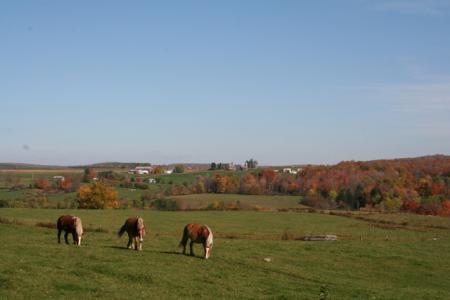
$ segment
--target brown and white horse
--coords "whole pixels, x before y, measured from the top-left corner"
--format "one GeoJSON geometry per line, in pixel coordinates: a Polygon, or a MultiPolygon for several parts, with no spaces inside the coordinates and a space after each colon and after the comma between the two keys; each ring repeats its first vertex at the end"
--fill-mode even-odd
{"type": "Polygon", "coordinates": [[[121,237],[125,231],[128,233],[129,240],[127,246],[128,249],[142,250],[143,237],[145,236],[146,232],[143,218],[131,217],[126,220],[124,224],[118,232],[118,236],[121,237]]]}
{"type": "Polygon", "coordinates": [[[190,246],[190,255],[194,256],[193,245],[195,243],[202,243],[204,250],[204,258],[207,259],[210,257],[212,251],[213,241],[213,234],[211,230],[208,226],[191,223],[186,225],[184,229],[182,238],[180,242],[179,247],[183,247],[183,254],[187,253],[186,252],[186,245],[188,240],[191,239],[190,246]]]}
{"type": "Polygon", "coordinates": [[[65,241],[68,245],[68,234],[71,233],[73,238],[73,243],[79,246],[81,245],[81,239],[83,234],[83,230],[82,226],[81,219],[77,217],[69,215],[64,215],[59,217],[57,221],[58,237],[58,243],[61,243],[61,232],[65,230],[65,236],[64,234],[65,241]]]}

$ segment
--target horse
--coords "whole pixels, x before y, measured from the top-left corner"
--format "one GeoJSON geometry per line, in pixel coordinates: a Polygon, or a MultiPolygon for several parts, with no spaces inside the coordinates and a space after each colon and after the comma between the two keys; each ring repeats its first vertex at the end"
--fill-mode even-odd
{"type": "Polygon", "coordinates": [[[118,232],[118,236],[121,237],[125,231],[128,233],[129,240],[127,246],[128,249],[142,250],[143,237],[145,236],[146,232],[143,218],[131,217],[126,220],[124,224],[118,232]]]}
{"type": "Polygon", "coordinates": [[[68,234],[71,233],[73,238],[73,243],[79,246],[81,245],[81,240],[83,233],[83,229],[81,221],[81,219],[77,217],[69,215],[64,215],[59,217],[57,221],[58,237],[58,243],[61,243],[61,233],[64,229],[65,233],[64,237],[66,244],[69,244],[68,239],[68,234]]]}
{"type": "Polygon", "coordinates": [[[204,259],[208,259],[211,255],[213,243],[213,234],[210,228],[206,225],[202,225],[191,223],[185,226],[183,231],[183,235],[178,247],[183,247],[183,254],[186,254],[186,245],[189,238],[191,240],[190,245],[190,255],[194,257],[193,244],[196,243],[202,243],[204,250],[204,259]]]}

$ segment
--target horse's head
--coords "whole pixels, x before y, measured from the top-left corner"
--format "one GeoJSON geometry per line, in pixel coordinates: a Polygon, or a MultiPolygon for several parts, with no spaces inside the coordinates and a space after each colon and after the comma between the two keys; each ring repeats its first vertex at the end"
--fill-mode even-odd
{"type": "Polygon", "coordinates": [[[82,226],[81,219],[77,217],[74,217],[74,222],[76,237],[76,242],[79,247],[81,244],[81,239],[83,234],[83,230],[82,226]]]}
{"type": "Polygon", "coordinates": [[[205,259],[208,259],[211,255],[212,250],[213,246],[213,234],[211,230],[208,226],[205,226],[207,230],[207,236],[205,246],[205,259]]]}
{"type": "Polygon", "coordinates": [[[137,228],[139,236],[139,241],[142,242],[143,242],[143,238],[145,235],[146,234],[144,222],[142,218],[138,218],[137,224],[137,228]]]}

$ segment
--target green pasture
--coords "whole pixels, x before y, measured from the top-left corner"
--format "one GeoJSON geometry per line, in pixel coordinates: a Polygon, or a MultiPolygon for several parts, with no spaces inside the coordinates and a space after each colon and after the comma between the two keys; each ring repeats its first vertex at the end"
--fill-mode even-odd
{"type": "Polygon", "coordinates": [[[216,203],[224,203],[225,205],[238,203],[245,209],[273,210],[293,208],[307,208],[304,206],[299,204],[300,200],[300,196],[272,195],[252,195],[230,194],[222,194],[207,193],[203,194],[194,194],[169,197],[172,199],[183,202],[190,205],[191,208],[195,209],[209,207],[207,206],[216,203]]]}
{"type": "Polygon", "coordinates": [[[364,215],[364,219],[355,219],[360,215],[344,216],[310,213],[233,211],[221,212],[161,212],[145,210],[104,210],[0,209],[0,299],[63,299],[67,298],[138,299],[178,299],[185,298],[222,299],[258,299],[265,298],[288,299],[450,299],[448,276],[450,269],[450,218],[392,214],[364,215]],[[179,255],[177,246],[184,225],[189,222],[207,223],[215,233],[213,254],[209,260],[200,259],[201,247],[196,245],[196,257],[179,255]],[[52,225],[61,214],[73,214],[82,218],[86,233],[81,247],[56,243],[56,229],[35,226],[38,222],[52,225]],[[133,215],[143,216],[149,231],[142,252],[124,249],[126,237],[119,239],[115,234],[126,218],[133,215]],[[306,242],[293,239],[308,234],[338,234],[339,240],[332,242],[306,242]],[[282,240],[286,235],[290,240],[282,240]]]}
{"type": "Polygon", "coordinates": [[[216,174],[225,175],[235,175],[239,176],[245,173],[244,171],[232,171],[216,170],[214,171],[199,171],[195,172],[177,173],[168,174],[154,175],[149,177],[159,177],[164,184],[179,184],[188,183],[188,184],[196,182],[197,177],[202,176],[206,177],[213,176],[216,174]]]}

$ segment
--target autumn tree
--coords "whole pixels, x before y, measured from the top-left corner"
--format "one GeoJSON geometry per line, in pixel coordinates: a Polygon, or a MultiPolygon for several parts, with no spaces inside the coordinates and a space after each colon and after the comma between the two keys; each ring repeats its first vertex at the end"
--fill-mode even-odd
{"type": "Polygon", "coordinates": [[[114,188],[107,185],[101,182],[93,182],[93,183],[86,185],[81,186],[78,191],[77,196],[77,200],[79,208],[94,209],[117,208],[119,207],[118,197],[118,193],[114,188]]]}
{"type": "Polygon", "coordinates": [[[84,171],[83,182],[89,182],[94,178],[98,175],[97,174],[96,171],[92,168],[86,168],[84,171]]]}
{"type": "Polygon", "coordinates": [[[40,177],[35,180],[35,187],[39,189],[46,189],[50,186],[49,181],[46,177],[40,177]]]}
{"type": "Polygon", "coordinates": [[[70,192],[72,188],[73,182],[71,177],[67,176],[65,176],[63,180],[58,181],[58,185],[60,189],[66,192],[70,192]]]}
{"type": "Polygon", "coordinates": [[[160,166],[157,166],[153,168],[153,174],[162,174],[164,173],[164,169],[160,166]]]}

